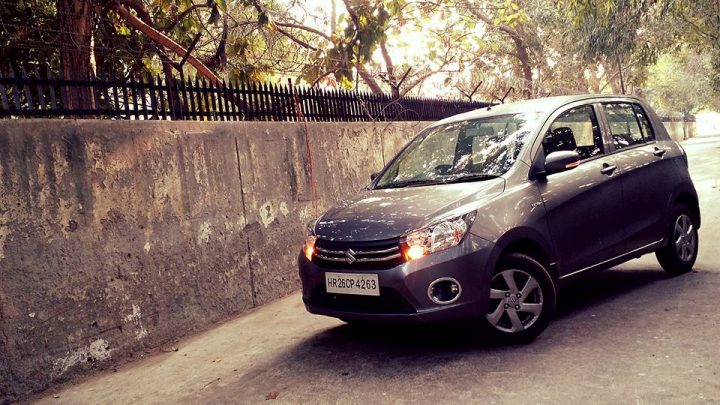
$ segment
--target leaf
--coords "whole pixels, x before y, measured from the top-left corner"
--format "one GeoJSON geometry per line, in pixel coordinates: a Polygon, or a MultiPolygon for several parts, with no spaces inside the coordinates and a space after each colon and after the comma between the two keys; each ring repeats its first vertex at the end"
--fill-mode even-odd
{"type": "Polygon", "coordinates": [[[265,400],[272,400],[276,399],[279,395],[279,392],[277,391],[273,391],[271,392],[270,392],[266,395],[265,400]]]}

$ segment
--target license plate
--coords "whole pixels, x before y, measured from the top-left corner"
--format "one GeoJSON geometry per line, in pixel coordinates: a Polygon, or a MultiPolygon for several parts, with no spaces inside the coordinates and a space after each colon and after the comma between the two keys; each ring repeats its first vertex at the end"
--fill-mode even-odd
{"type": "Polygon", "coordinates": [[[380,295],[379,283],[377,274],[360,274],[338,273],[329,273],[325,273],[326,287],[328,293],[349,294],[357,295],[378,296],[380,295]]]}

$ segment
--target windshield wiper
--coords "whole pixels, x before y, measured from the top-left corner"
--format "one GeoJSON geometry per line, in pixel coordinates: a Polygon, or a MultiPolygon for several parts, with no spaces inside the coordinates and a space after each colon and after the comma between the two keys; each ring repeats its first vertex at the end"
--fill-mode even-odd
{"type": "Polygon", "coordinates": [[[412,180],[382,185],[377,186],[375,189],[400,188],[404,187],[422,185],[446,184],[453,183],[465,182],[494,179],[499,177],[498,175],[487,173],[477,173],[473,174],[467,174],[453,177],[432,179],[412,180]]]}
{"type": "Polygon", "coordinates": [[[501,176],[489,173],[475,173],[473,174],[468,174],[447,178],[442,180],[442,183],[454,183],[474,181],[494,179],[501,176]]]}
{"type": "Polygon", "coordinates": [[[391,183],[382,185],[378,185],[375,189],[399,188],[417,185],[421,185],[436,184],[440,183],[440,181],[436,179],[424,179],[420,180],[411,180],[394,183],[391,183]]]}

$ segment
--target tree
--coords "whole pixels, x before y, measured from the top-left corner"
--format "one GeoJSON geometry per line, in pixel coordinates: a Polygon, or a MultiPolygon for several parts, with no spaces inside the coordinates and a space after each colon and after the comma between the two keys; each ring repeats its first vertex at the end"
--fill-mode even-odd
{"type": "Polygon", "coordinates": [[[485,23],[489,29],[496,29],[511,40],[514,46],[514,51],[512,54],[517,60],[523,82],[522,89],[522,93],[525,98],[529,98],[532,93],[532,85],[533,79],[531,62],[527,36],[531,34],[525,30],[524,24],[528,22],[528,18],[524,10],[516,3],[508,0],[490,7],[485,6],[486,9],[492,10],[492,14],[488,14],[481,8],[467,0],[465,0],[465,4],[468,10],[476,17],[485,23]]]}
{"type": "Polygon", "coordinates": [[[714,109],[720,109],[720,98],[717,93],[707,91],[711,86],[711,73],[712,59],[711,55],[694,51],[685,46],[678,51],[661,55],[655,65],[650,68],[647,82],[643,89],[643,94],[658,111],[662,115],[669,115],[679,112],[686,118],[705,108],[714,109]]]}
{"type": "Polygon", "coordinates": [[[716,0],[686,0],[677,5],[674,10],[678,20],[684,25],[684,40],[692,47],[700,51],[705,52],[710,55],[711,59],[710,67],[711,75],[710,74],[711,86],[716,94],[720,94],[720,3],[716,0]]]}

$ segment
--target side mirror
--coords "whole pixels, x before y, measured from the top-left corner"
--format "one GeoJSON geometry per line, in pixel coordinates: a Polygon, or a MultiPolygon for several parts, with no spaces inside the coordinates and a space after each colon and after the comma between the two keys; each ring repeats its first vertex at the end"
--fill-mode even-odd
{"type": "Polygon", "coordinates": [[[549,175],[555,173],[571,169],[577,167],[580,163],[580,155],[575,151],[558,151],[548,154],[545,160],[545,175],[549,175]]]}
{"type": "Polygon", "coordinates": [[[377,172],[370,174],[370,178],[371,182],[375,180],[378,176],[380,174],[377,172]]]}

